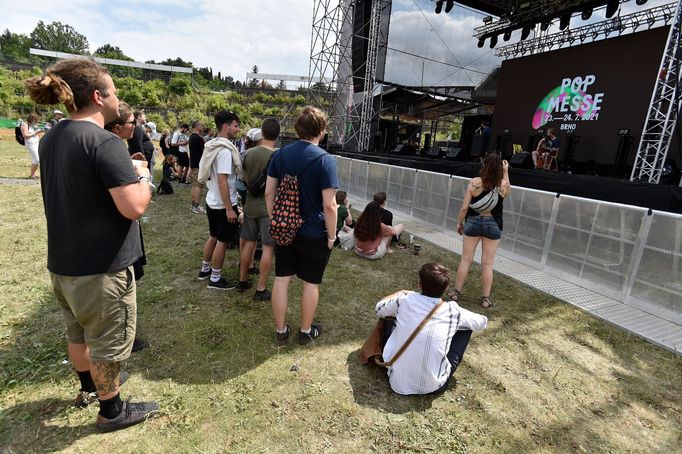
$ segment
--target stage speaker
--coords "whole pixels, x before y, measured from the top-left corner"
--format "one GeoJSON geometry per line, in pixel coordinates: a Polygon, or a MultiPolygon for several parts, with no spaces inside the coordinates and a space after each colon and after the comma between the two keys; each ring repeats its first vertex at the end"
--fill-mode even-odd
{"type": "Polygon", "coordinates": [[[484,155],[486,150],[485,149],[487,145],[485,137],[479,134],[475,134],[472,139],[472,142],[470,154],[471,157],[480,157],[484,155]]]}
{"type": "Polygon", "coordinates": [[[436,158],[440,157],[441,151],[441,147],[436,146],[432,146],[434,147],[429,148],[428,152],[425,154],[429,157],[436,158]]]}
{"type": "Polygon", "coordinates": [[[450,159],[455,160],[459,158],[462,153],[462,149],[458,147],[451,147],[447,149],[446,156],[445,154],[446,159],[450,159]]]}
{"type": "Polygon", "coordinates": [[[429,133],[425,133],[424,136],[424,148],[428,148],[427,149],[431,147],[431,134],[429,133]]]}
{"type": "Polygon", "coordinates": [[[513,155],[509,162],[510,166],[514,168],[527,169],[533,169],[534,166],[531,153],[527,152],[521,152],[513,155]]]}

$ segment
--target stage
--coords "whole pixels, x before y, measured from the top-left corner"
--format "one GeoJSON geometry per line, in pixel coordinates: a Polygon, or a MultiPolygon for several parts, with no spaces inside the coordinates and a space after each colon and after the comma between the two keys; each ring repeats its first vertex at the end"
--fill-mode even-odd
{"type": "MultiPolygon", "coordinates": [[[[661,211],[682,214],[682,188],[670,185],[658,185],[625,181],[607,177],[582,175],[510,168],[510,179],[512,185],[555,193],[648,208],[661,211]]],[[[467,162],[459,162],[445,159],[416,156],[405,156],[393,154],[372,154],[330,149],[330,153],[353,159],[368,161],[470,178],[478,176],[478,164],[467,162]]]]}

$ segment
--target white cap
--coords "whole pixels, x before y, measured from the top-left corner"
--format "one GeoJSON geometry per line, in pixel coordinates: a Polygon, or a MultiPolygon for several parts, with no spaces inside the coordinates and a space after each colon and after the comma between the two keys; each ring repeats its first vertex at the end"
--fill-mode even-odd
{"type": "Polygon", "coordinates": [[[262,132],[260,128],[253,128],[248,131],[246,135],[249,139],[249,140],[253,142],[257,142],[263,139],[263,137],[262,132]]]}
{"type": "Polygon", "coordinates": [[[147,122],[145,125],[150,128],[153,132],[156,132],[156,127],[155,123],[151,122],[147,122]]]}
{"type": "Polygon", "coordinates": [[[54,110],[53,115],[57,115],[58,114],[63,115],[63,112],[59,110],[54,110]]]}

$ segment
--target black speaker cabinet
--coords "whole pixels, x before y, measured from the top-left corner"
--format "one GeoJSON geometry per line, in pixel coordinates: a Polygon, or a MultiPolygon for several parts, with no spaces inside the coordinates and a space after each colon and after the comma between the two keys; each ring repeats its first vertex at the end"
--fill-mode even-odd
{"type": "Polygon", "coordinates": [[[527,152],[521,152],[513,155],[510,160],[509,163],[511,167],[523,169],[533,169],[534,167],[532,158],[531,153],[527,152]]]}

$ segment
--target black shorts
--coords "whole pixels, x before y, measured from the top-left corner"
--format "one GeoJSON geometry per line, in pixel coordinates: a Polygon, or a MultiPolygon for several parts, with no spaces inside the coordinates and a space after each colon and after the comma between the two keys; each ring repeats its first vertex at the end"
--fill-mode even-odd
{"type": "MultiPolygon", "coordinates": [[[[239,228],[239,222],[231,223],[228,221],[225,208],[221,209],[212,209],[207,204],[206,209],[208,219],[210,236],[217,238],[218,241],[228,243],[233,243],[238,234],[239,228]]],[[[232,208],[237,212],[238,207],[236,206],[232,208]]]]}
{"type": "Polygon", "coordinates": [[[189,158],[188,153],[178,152],[177,156],[178,158],[178,165],[181,167],[189,167],[189,158]]]}
{"type": "Polygon", "coordinates": [[[275,275],[279,277],[283,277],[296,275],[304,281],[313,284],[320,284],[332,250],[327,247],[327,236],[319,238],[312,238],[297,236],[292,244],[288,246],[275,245],[275,275]]]}

